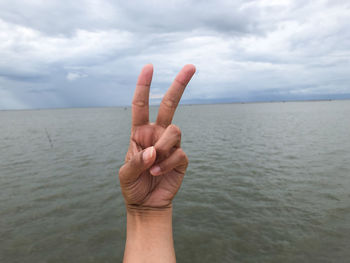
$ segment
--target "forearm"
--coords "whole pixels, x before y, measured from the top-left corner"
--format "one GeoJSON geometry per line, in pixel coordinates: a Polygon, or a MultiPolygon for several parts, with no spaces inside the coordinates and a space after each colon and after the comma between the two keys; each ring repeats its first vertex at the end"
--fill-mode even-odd
{"type": "Polygon", "coordinates": [[[168,263],[172,262],[176,262],[173,242],[172,225],[172,208],[168,208],[165,210],[149,210],[139,211],[131,209],[127,209],[127,236],[124,257],[124,263],[129,263],[150,262],[154,263],[159,262],[164,262],[168,263]]]}

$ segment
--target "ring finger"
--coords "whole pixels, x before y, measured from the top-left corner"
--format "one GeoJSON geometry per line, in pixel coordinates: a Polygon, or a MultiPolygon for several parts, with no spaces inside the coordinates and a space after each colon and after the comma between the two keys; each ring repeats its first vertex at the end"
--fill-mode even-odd
{"type": "Polygon", "coordinates": [[[181,133],[180,129],[176,126],[172,124],[166,128],[164,132],[156,143],[155,148],[157,152],[157,160],[158,162],[165,159],[166,158],[175,150],[173,149],[180,147],[181,141],[181,133]]]}
{"type": "Polygon", "coordinates": [[[186,170],[188,163],[188,159],[184,151],[180,148],[178,148],[166,159],[159,163],[155,165],[150,169],[150,173],[154,176],[158,176],[169,172],[172,170],[176,169],[177,173],[184,174],[186,170]]]}

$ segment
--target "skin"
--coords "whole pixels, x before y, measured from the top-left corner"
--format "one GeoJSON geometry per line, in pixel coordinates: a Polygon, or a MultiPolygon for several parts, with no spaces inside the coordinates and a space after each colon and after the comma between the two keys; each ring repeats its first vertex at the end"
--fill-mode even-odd
{"type": "Polygon", "coordinates": [[[119,169],[119,179],[127,210],[127,237],[124,255],[124,262],[176,262],[172,234],[172,201],[180,187],[188,165],[188,159],[181,147],[181,132],[179,128],[171,123],[177,106],[186,86],[195,72],[195,67],[191,65],[185,65],[175,78],[172,84],[164,96],[160,105],[156,122],[149,123],[149,92],[153,74],[153,66],[149,64],[143,67],[138,79],[132,103],[132,124],[129,148],[125,160],[125,164],[119,169]]]}

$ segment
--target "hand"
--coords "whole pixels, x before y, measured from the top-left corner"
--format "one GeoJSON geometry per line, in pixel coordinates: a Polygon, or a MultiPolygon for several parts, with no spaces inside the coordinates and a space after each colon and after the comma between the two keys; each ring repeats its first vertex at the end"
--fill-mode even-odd
{"type": "Polygon", "coordinates": [[[172,233],[172,200],[180,187],[188,164],[188,158],[181,148],[181,133],[179,128],[171,124],[174,113],[186,86],[195,72],[195,68],[192,64],[184,66],[165,95],[160,106],[156,122],[149,124],[149,91],[153,73],[153,65],[146,65],[142,70],[138,80],[132,104],[132,125],[129,150],[126,155],[125,164],[120,168],[119,175],[120,183],[127,209],[127,236],[123,262],[176,262],[172,233]]]}
{"type": "Polygon", "coordinates": [[[119,178],[122,191],[126,204],[128,212],[135,210],[156,210],[170,208],[173,199],[180,187],[188,164],[187,156],[181,148],[181,133],[180,129],[171,123],[177,106],[180,100],[186,86],[195,72],[195,68],[192,64],[184,66],[164,96],[160,105],[156,123],[149,123],[149,93],[153,72],[153,66],[150,64],[143,67],[138,79],[132,105],[132,125],[129,150],[126,155],[125,164],[119,169],[119,178]]]}

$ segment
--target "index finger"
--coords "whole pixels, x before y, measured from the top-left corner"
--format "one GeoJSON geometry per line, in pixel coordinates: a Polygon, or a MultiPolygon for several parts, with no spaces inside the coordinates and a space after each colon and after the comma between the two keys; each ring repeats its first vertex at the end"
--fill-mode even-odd
{"type": "Polygon", "coordinates": [[[142,69],[137,82],[132,103],[132,127],[143,125],[149,123],[149,92],[153,74],[153,64],[146,64],[142,69]]]}
{"type": "Polygon", "coordinates": [[[166,127],[171,124],[173,117],[179,102],[184,91],[189,81],[190,81],[196,70],[195,65],[189,64],[183,67],[174,80],[174,81],[164,96],[162,100],[160,105],[156,122],[159,125],[166,127]]]}

